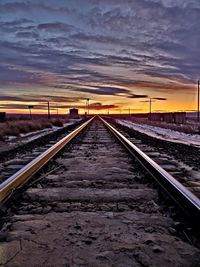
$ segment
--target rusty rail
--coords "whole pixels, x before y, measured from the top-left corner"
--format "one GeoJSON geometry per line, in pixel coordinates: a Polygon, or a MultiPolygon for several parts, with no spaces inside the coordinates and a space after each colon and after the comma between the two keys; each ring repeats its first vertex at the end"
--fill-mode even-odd
{"type": "Polygon", "coordinates": [[[0,184],[0,205],[4,203],[13,193],[15,191],[21,186],[36,173],[60,151],[67,144],[83,130],[94,118],[94,116],[65,137],[63,138],[50,148],[37,157],[17,172],[13,175],[0,184]]]}
{"type": "Polygon", "coordinates": [[[198,225],[200,222],[200,200],[191,192],[186,188],[171,175],[167,172],[160,166],[131,142],[112,126],[102,118],[100,117],[101,120],[106,126],[117,138],[127,149],[143,166],[154,178],[157,182],[164,190],[170,197],[193,222],[198,225]]]}

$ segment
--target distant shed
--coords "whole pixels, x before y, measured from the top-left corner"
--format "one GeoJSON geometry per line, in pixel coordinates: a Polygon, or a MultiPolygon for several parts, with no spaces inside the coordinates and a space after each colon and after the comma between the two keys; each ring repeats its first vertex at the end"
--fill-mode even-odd
{"type": "Polygon", "coordinates": [[[175,112],[174,115],[174,122],[177,124],[185,124],[186,122],[186,112],[175,112]]]}
{"type": "Polygon", "coordinates": [[[152,113],[149,115],[149,119],[153,121],[158,121],[159,122],[163,121],[163,114],[161,113],[152,113]]]}
{"type": "Polygon", "coordinates": [[[79,114],[78,109],[74,108],[71,108],[69,111],[69,118],[72,119],[79,119],[79,114]]]}
{"type": "Polygon", "coordinates": [[[163,113],[163,121],[167,122],[168,123],[173,123],[174,122],[174,118],[173,113],[163,113]]]}
{"type": "Polygon", "coordinates": [[[168,112],[166,113],[152,113],[148,115],[148,118],[153,121],[161,122],[172,123],[181,124],[185,124],[186,122],[186,112],[168,112]]]}

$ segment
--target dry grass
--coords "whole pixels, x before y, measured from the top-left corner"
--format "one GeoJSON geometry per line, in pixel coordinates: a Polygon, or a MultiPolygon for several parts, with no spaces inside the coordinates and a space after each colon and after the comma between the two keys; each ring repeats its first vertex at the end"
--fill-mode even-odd
{"type": "Polygon", "coordinates": [[[54,126],[58,127],[62,127],[64,122],[66,122],[66,120],[60,119],[44,120],[46,119],[39,119],[35,120],[23,120],[9,121],[5,123],[1,123],[0,126],[0,140],[3,141],[4,141],[7,136],[15,136],[17,137],[21,135],[19,134],[24,134],[36,131],[42,130],[47,128],[51,128],[54,126]]]}
{"type": "Polygon", "coordinates": [[[51,121],[52,125],[58,127],[62,127],[64,122],[62,121],[64,120],[58,119],[52,119],[51,121]]]}

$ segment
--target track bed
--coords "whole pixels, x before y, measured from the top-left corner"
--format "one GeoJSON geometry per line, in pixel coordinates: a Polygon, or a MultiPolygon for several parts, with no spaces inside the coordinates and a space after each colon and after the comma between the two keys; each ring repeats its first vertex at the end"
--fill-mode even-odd
{"type": "Polygon", "coordinates": [[[18,201],[10,209],[10,214],[4,218],[3,233],[0,244],[1,252],[0,265],[5,266],[121,266],[129,266],[198,266],[200,259],[200,250],[181,239],[176,230],[177,222],[173,221],[164,211],[160,201],[158,190],[150,186],[151,177],[142,168],[136,160],[132,158],[105,127],[99,119],[95,119],[63,152],[61,156],[54,161],[56,169],[25,191],[18,201]]]}

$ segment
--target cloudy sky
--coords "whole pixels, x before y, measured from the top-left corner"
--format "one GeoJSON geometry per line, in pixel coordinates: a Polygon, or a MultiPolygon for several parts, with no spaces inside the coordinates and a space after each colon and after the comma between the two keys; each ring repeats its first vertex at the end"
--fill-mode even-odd
{"type": "Polygon", "coordinates": [[[26,112],[28,105],[35,105],[35,112],[40,112],[46,108],[46,102],[50,101],[52,107],[58,105],[60,110],[64,112],[70,107],[77,106],[84,110],[86,98],[90,98],[91,111],[108,112],[119,112],[119,108],[125,111],[129,107],[135,112],[148,112],[148,98],[166,98],[166,100],[156,100],[153,104],[153,111],[192,110],[196,108],[196,84],[200,76],[200,0],[194,0],[56,0],[0,0],[0,111],[19,112],[26,112]]]}

